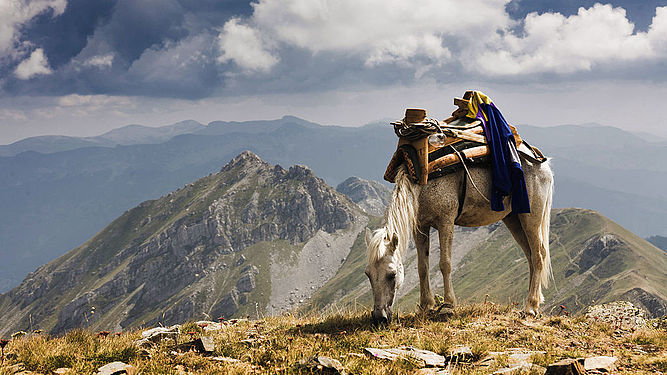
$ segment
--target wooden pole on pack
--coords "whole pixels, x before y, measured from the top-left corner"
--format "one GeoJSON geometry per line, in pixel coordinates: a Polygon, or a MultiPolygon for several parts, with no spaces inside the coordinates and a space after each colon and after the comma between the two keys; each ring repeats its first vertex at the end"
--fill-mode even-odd
{"type": "MultiPolygon", "coordinates": [[[[460,162],[460,159],[457,154],[449,154],[434,161],[428,164],[428,171],[434,171],[460,162]]],[[[483,156],[488,155],[489,151],[488,146],[478,146],[460,151],[465,157],[469,159],[483,156]]]]}

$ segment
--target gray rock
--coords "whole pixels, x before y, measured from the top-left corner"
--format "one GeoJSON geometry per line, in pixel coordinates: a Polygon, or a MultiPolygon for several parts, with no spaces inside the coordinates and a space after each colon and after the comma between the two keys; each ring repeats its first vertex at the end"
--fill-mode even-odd
{"type": "Polygon", "coordinates": [[[219,303],[213,308],[215,312],[214,316],[219,315],[228,318],[232,316],[239,308],[239,298],[240,296],[238,291],[235,286],[230,292],[223,296],[219,303]]]}
{"type": "Polygon", "coordinates": [[[545,375],[583,375],[587,372],[584,367],[584,361],[583,357],[578,359],[564,359],[558,362],[552,364],[548,366],[545,375]]]}
{"type": "Polygon", "coordinates": [[[256,286],[256,279],[255,277],[256,273],[252,272],[245,272],[238,280],[236,285],[236,289],[240,292],[244,293],[251,292],[256,286]]]}
{"type": "Polygon", "coordinates": [[[139,347],[145,348],[161,342],[164,340],[171,340],[177,343],[180,332],[180,325],[175,325],[170,327],[158,327],[147,330],[142,332],[142,339],[135,341],[135,345],[139,347]]]}
{"type": "Polygon", "coordinates": [[[617,357],[611,356],[599,356],[595,357],[589,357],[584,360],[584,369],[587,371],[593,370],[602,371],[610,373],[614,372],[615,366],[615,362],[617,361],[617,357]]]}
{"type": "Polygon", "coordinates": [[[215,351],[215,345],[214,338],[211,336],[203,336],[195,340],[195,347],[197,351],[204,353],[210,353],[215,351]]]}
{"type": "Polygon", "coordinates": [[[449,351],[448,361],[467,362],[473,360],[473,355],[472,351],[469,347],[465,346],[458,345],[449,351]]]}
{"type": "Polygon", "coordinates": [[[337,191],[347,196],[363,210],[368,213],[377,216],[383,215],[387,205],[391,199],[391,190],[380,182],[362,179],[357,177],[350,177],[339,184],[336,188],[337,191]]]}
{"type": "Polygon", "coordinates": [[[402,347],[385,349],[373,348],[365,348],[364,351],[373,357],[383,359],[395,361],[400,358],[405,358],[411,360],[413,360],[423,367],[442,367],[446,366],[446,358],[433,352],[408,346],[400,346],[402,347]]]}
{"type": "Polygon", "coordinates": [[[132,368],[133,366],[117,361],[118,362],[113,362],[105,365],[99,368],[97,375],[114,375],[127,374],[128,370],[132,368]]]}
{"type": "Polygon", "coordinates": [[[337,374],[345,375],[346,373],[344,367],[340,361],[328,357],[322,356],[315,356],[310,358],[299,361],[301,365],[312,369],[316,369],[322,372],[337,374]]]}

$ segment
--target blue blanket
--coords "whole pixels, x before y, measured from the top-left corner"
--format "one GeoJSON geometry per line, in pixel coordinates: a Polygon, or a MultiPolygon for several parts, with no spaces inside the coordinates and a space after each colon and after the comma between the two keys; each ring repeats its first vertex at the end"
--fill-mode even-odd
{"type": "Polygon", "coordinates": [[[516,146],[515,138],[508,124],[497,107],[491,101],[487,96],[480,92],[475,91],[470,101],[468,117],[480,119],[483,123],[492,161],[492,185],[491,206],[494,211],[501,211],[505,209],[503,202],[505,196],[511,195],[512,210],[513,214],[530,212],[529,200],[526,188],[524,176],[516,146]]]}

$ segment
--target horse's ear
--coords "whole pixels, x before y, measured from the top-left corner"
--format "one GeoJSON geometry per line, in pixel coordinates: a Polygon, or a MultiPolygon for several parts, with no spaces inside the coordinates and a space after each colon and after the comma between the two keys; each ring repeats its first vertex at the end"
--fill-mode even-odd
{"type": "Polygon", "coordinates": [[[390,239],[389,249],[390,247],[392,254],[397,249],[398,241],[398,237],[395,235],[397,234],[393,234],[391,240],[390,239]]]}
{"type": "Polygon", "coordinates": [[[372,239],[372,233],[370,229],[368,228],[366,228],[365,232],[365,236],[366,246],[369,247],[372,239]]]}

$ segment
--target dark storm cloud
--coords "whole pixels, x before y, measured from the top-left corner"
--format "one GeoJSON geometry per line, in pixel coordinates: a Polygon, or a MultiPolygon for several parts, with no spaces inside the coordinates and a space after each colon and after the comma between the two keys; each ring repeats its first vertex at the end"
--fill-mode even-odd
{"type": "Polygon", "coordinates": [[[97,27],[108,22],[118,0],[69,0],[65,11],[62,15],[52,18],[48,11],[38,16],[28,25],[23,29],[23,39],[28,40],[44,49],[52,67],[57,68],[67,63],[86,46],[88,37],[92,35],[97,27]]]}
{"type": "Polygon", "coordinates": [[[34,47],[43,49],[53,74],[27,80],[20,80],[12,74],[19,61],[0,66],[0,81],[6,94],[15,95],[61,95],[71,93],[137,95],[192,98],[207,96],[221,84],[220,70],[215,61],[219,53],[215,39],[218,28],[233,16],[249,16],[252,9],[247,1],[193,0],[69,0],[64,13],[56,18],[48,10],[33,19],[21,29],[21,40],[30,42],[34,47]],[[95,57],[100,61],[108,60],[108,64],[95,65],[95,57]]]}

